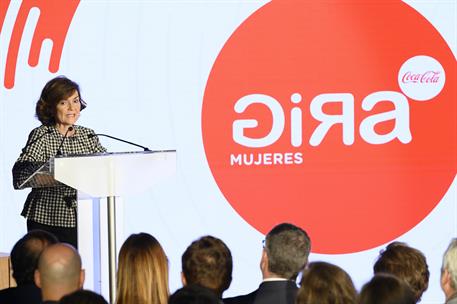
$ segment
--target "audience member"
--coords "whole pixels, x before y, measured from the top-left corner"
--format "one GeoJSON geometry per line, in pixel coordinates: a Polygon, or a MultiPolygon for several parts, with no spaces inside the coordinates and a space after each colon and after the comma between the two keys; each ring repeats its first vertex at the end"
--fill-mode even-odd
{"type": "Polygon", "coordinates": [[[168,279],[168,261],[164,251],[158,241],[151,235],[147,233],[140,233],[129,236],[120,249],[118,264],[116,304],[130,304],[134,303],[149,304],[167,304],[169,294],[168,279]]]}
{"type": "Polygon", "coordinates": [[[385,273],[381,273],[375,275],[370,281],[363,286],[358,299],[358,304],[415,304],[415,297],[410,287],[403,281],[393,275],[385,273]]]}
{"type": "Polygon", "coordinates": [[[38,268],[35,272],[35,282],[37,286],[41,288],[43,303],[56,303],[65,295],[82,288],[85,276],[84,271],[81,267],[81,257],[74,247],[69,244],[63,243],[59,243],[46,247],[43,251],[39,259],[38,268]]]}
{"type": "Polygon", "coordinates": [[[198,285],[188,285],[178,290],[170,296],[168,304],[223,304],[222,302],[213,291],[205,287],[198,285]]]}
{"type": "Polygon", "coordinates": [[[108,304],[106,300],[100,295],[94,292],[93,291],[80,289],[63,297],[62,298],[59,302],[59,304],[108,304]]]}
{"type": "Polygon", "coordinates": [[[13,275],[17,285],[17,287],[8,288],[0,291],[0,303],[4,304],[21,303],[26,303],[30,304],[41,303],[41,292],[34,282],[34,273],[37,267],[39,257],[43,249],[49,245],[57,243],[58,241],[56,237],[48,232],[40,230],[32,230],[24,236],[14,245],[10,255],[13,275]]]}
{"type": "Polygon", "coordinates": [[[218,297],[222,297],[223,292],[229,287],[232,279],[232,258],[230,250],[223,241],[212,236],[204,236],[194,242],[187,248],[182,256],[182,277],[183,285],[199,285],[211,289],[218,297]]]}
{"type": "Polygon", "coordinates": [[[273,228],[267,235],[265,241],[260,264],[263,280],[258,289],[247,295],[224,299],[224,303],[229,304],[249,303],[262,304],[291,304],[295,303],[297,291],[296,278],[299,272],[302,271],[307,264],[311,246],[310,238],[304,230],[294,225],[287,223],[282,223],[273,228]]]}
{"type": "Polygon", "coordinates": [[[442,263],[440,283],[442,289],[445,295],[446,304],[457,304],[457,238],[451,239],[451,241],[447,249],[444,254],[442,263]]]}
{"type": "Polygon", "coordinates": [[[314,262],[309,264],[303,273],[299,290],[297,296],[296,304],[356,304],[357,292],[351,278],[344,270],[337,266],[326,262],[314,262]]]}
{"type": "Polygon", "coordinates": [[[406,244],[401,242],[393,242],[387,246],[385,250],[381,251],[379,256],[373,268],[375,274],[380,273],[389,273],[394,275],[405,282],[413,291],[416,301],[419,302],[424,291],[428,288],[429,274],[428,266],[424,254],[415,248],[410,247],[406,244]]]}

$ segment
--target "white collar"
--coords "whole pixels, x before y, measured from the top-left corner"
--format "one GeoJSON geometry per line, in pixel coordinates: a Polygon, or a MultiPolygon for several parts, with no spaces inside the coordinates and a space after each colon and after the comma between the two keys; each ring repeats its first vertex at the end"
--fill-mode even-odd
{"type": "Polygon", "coordinates": [[[283,278],[279,278],[279,277],[277,278],[267,278],[263,279],[263,282],[280,281],[288,281],[288,279],[283,278]]]}

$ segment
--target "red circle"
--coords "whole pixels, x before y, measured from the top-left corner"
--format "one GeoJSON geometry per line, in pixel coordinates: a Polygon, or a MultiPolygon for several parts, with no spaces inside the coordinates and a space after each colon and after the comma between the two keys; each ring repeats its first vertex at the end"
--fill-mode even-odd
{"type": "MultiPolygon", "coordinates": [[[[455,120],[457,116],[456,61],[445,41],[428,21],[403,2],[371,3],[348,1],[272,1],[258,10],[239,27],[223,47],[211,71],[205,92],[202,113],[202,132],[205,151],[211,171],[219,188],[233,208],[250,224],[264,234],[280,221],[292,222],[308,230],[313,242],[313,252],[334,254],[360,251],[380,245],[400,236],[422,221],[440,201],[448,189],[456,173],[457,156],[457,133],[455,120]],[[362,100],[371,93],[382,91],[401,92],[397,82],[397,72],[406,60],[417,55],[427,55],[439,60],[446,73],[446,83],[440,94],[428,102],[409,101],[409,123],[412,139],[410,143],[402,143],[397,139],[378,145],[367,143],[358,132],[362,121],[373,114],[393,110],[392,102],[379,103],[372,111],[364,111],[361,106],[362,100]],[[314,97],[326,93],[351,93],[354,97],[354,144],[343,145],[341,125],[333,126],[318,146],[311,146],[308,141],[319,123],[310,113],[310,103],[314,97]],[[246,131],[245,136],[260,138],[268,134],[273,122],[271,113],[266,106],[259,104],[251,105],[242,113],[235,112],[234,105],[240,98],[252,94],[269,95],[281,104],[285,117],[285,128],[280,138],[268,147],[252,148],[234,142],[232,128],[234,121],[241,119],[257,119],[259,126],[246,131]],[[270,153],[302,153],[303,163],[288,165],[230,165],[230,155],[270,153]],[[303,143],[298,147],[293,147],[290,140],[291,126],[290,111],[294,106],[301,109],[303,143]],[[303,100],[297,104],[290,102],[293,93],[299,93],[303,100]]],[[[394,121],[387,121],[376,126],[376,133],[389,133],[394,127],[394,121]]],[[[325,113],[342,113],[341,104],[335,103],[324,106],[325,113]]]]}

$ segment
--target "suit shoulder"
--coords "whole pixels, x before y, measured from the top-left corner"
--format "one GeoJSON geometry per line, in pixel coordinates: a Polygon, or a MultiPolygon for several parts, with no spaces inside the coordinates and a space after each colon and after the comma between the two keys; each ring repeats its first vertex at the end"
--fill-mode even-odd
{"type": "Polygon", "coordinates": [[[248,294],[233,297],[225,298],[223,299],[223,303],[226,304],[252,304],[254,301],[257,291],[257,290],[254,291],[248,294]]]}

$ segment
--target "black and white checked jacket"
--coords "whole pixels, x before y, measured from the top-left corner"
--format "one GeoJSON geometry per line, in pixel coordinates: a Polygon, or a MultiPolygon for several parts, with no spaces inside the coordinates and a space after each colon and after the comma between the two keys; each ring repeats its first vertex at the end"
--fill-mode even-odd
{"type": "MultiPolygon", "coordinates": [[[[42,224],[61,227],[76,227],[76,211],[77,191],[70,187],[62,184],[56,187],[33,188],[26,200],[21,215],[30,220],[42,224]]],[[[64,136],[53,126],[45,126],[43,125],[32,130],[29,136],[25,149],[18,158],[13,167],[13,186],[16,189],[37,169],[51,158],[55,156],[64,136]]],[[[94,130],[80,126],[75,125],[75,135],[66,138],[61,148],[62,155],[77,154],[89,154],[93,153],[106,152],[106,150],[99,142],[97,136],[89,138],[89,134],[94,134],[94,130]]]]}

